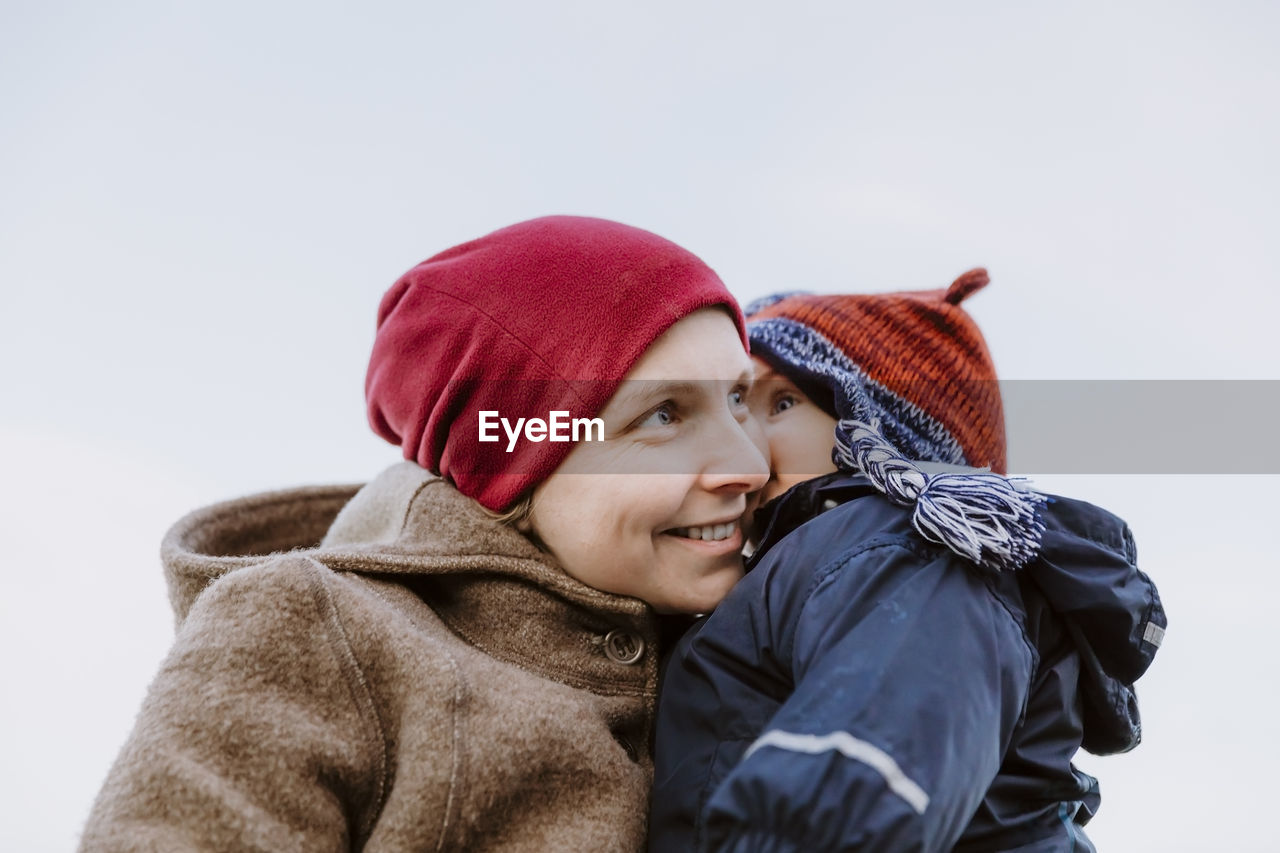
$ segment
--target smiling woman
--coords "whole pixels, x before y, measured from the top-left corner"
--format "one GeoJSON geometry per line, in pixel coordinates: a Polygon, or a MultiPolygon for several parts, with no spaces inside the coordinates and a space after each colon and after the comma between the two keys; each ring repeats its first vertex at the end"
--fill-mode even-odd
{"type": "Polygon", "coordinates": [[[383,298],[366,386],[370,422],[378,433],[401,447],[407,459],[362,488],[318,487],[255,496],[194,512],[169,531],[163,551],[179,633],[89,819],[84,849],[294,849],[639,850],[645,842],[662,613],[691,613],[713,607],[742,575],[740,518],[768,475],[760,437],[748,431],[745,398],[750,371],[741,312],[716,275],[695,256],[653,234],[603,220],[555,217],[518,224],[438,254],[407,272],[383,298]],[[486,441],[481,418],[496,411],[518,424],[556,411],[600,419],[602,441],[486,441]]]}
{"type": "Polygon", "coordinates": [[[720,309],[703,309],[673,325],[644,355],[627,375],[628,383],[641,385],[616,394],[601,412],[609,440],[577,445],[558,470],[535,489],[528,525],[569,574],[592,586],[643,599],[660,612],[706,612],[719,602],[743,573],[741,520],[747,508],[747,494],[762,488],[769,468],[745,429],[758,433],[744,401],[752,370],[729,315],[720,309]]]}

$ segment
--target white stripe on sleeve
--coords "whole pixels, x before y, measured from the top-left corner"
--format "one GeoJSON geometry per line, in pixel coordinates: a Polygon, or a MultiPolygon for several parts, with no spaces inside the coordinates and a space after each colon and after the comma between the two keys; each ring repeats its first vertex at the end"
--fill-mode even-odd
{"type": "Polygon", "coordinates": [[[864,763],[880,773],[890,789],[904,800],[919,814],[924,814],[929,802],[929,797],[923,789],[906,775],[892,757],[872,744],[854,737],[846,732],[840,730],[823,736],[791,733],[772,729],[755,741],[744,755],[744,760],[761,747],[773,747],[787,751],[808,754],[818,754],[830,751],[838,751],[846,757],[864,763]]]}

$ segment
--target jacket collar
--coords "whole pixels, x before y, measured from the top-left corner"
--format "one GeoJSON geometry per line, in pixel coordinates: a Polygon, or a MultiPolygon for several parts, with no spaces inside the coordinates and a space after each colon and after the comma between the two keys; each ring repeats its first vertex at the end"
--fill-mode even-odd
{"type": "Polygon", "coordinates": [[[757,509],[753,517],[755,529],[762,531],[755,550],[747,562],[747,571],[751,570],[776,543],[806,522],[827,510],[861,496],[879,493],[864,475],[845,472],[836,472],[799,483],[778,497],[757,509]]]}
{"type": "Polygon", "coordinates": [[[596,590],[572,578],[547,554],[516,530],[496,520],[446,481],[408,461],[391,467],[363,488],[340,486],[303,488],[257,495],[199,510],[178,522],[165,538],[163,553],[173,606],[180,621],[201,590],[220,575],[264,560],[271,552],[300,552],[333,570],[395,581],[416,592],[456,634],[495,657],[570,684],[621,693],[651,691],[656,674],[658,624],[650,607],[641,601],[596,590]],[[633,664],[618,663],[605,640],[612,635],[615,643],[642,645],[644,654],[633,664]]]}

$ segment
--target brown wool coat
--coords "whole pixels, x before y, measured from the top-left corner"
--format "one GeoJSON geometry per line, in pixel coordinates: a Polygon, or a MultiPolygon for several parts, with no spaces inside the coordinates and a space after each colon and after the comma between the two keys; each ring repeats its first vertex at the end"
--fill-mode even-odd
{"type": "Polygon", "coordinates": [[[135,727],[95,803],[82,839],[83,850],[433,851],[438,850],[637,850],[643,848],[652,766],[648,752],[657,682],[656,624],[646,604],[580,585],[515,530],[496,522],[451,486],[408,461],[393,467],[357,493],[352,487],[310,488],[260,495],[198,511],[179,522],[165,539],[163,553],[178,629],[174,645],[150,689],[135,727]],[[642,642],[639,661],[622,662],[642,642]]]}

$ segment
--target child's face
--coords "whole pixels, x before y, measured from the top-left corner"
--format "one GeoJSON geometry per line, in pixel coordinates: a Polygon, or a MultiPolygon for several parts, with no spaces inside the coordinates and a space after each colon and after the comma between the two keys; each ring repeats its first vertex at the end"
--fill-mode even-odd
{"type": "Polygon", "coordinates": [[[798,483],[837,470],[831,457],[835,442],[835,419],[809,400],[793,383],[760,358],[753,358],[756,380],[748,399],[751,415],[759,423],[767,441],[770,457],[770,478],[764,489],[761,502],[771,500],[798,483]]]}
{"type": "Polygon", "coordinates": [[[643,599],[660,612],[704,612],[714,608],[743,573],[741,520],[748,506],[748,497],[769,479],[763,440],[748,413],[745,399],[752,368],[732,320],[720,309],[703,309],[677,322],[648,349],[599,415],[605,422],[605,441],[581,441],[556,471],[535,489],[529,525],[570,575],[597,589],[643,599]]]}

